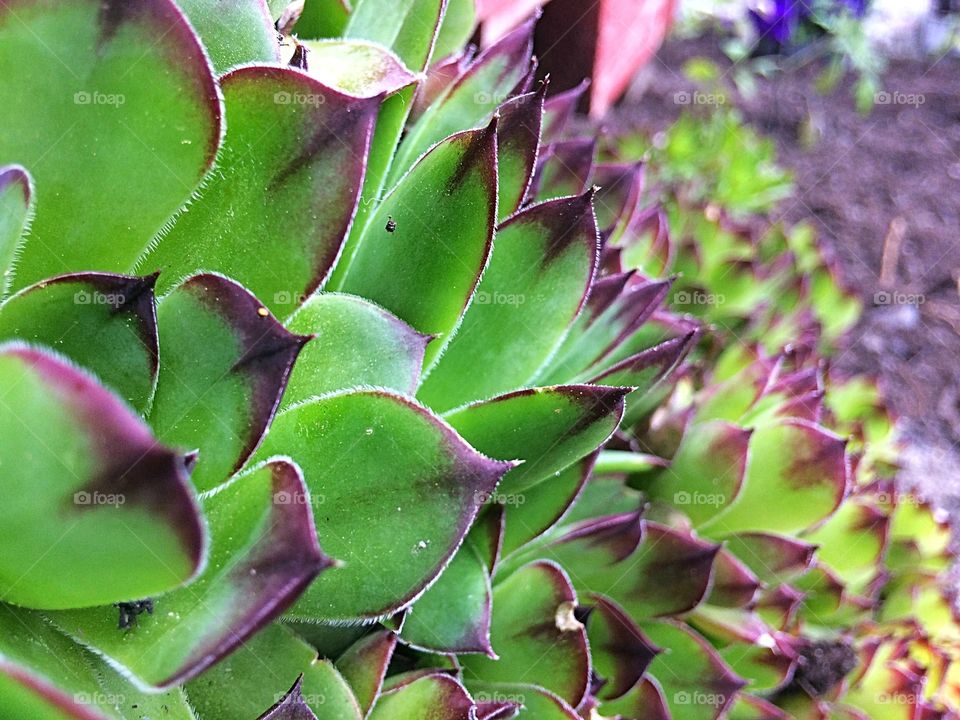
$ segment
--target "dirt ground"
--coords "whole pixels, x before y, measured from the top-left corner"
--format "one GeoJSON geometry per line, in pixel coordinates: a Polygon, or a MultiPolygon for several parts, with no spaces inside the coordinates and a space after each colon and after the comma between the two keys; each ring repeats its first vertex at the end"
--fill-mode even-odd
{"type": "MultiPolygon", "coordinates": [[[[820,69],[812,66],[762,82],[755,98],[737,101],[750,123],[776,141],[781,163],[795,173],[796,195],[773,214],[789,221],[813,220],[839,259],[846,283],[863,297],[867,312],[834,362],[840,369],[877,375],[909,441],[904,477],[960,514],[960,161],[960,58],[935,58],[925,61],[898,61],[890,63],[880,104],[866,117],[856,111],[847,86],[826,97],[812,88],[820,69]],[[900,253],[892,252],[900,239],[900,253]]],[[[728,66],[713,37],[668,42],[641,80],[642,94],[620,108],[614,122],[655,131],[666,127],[682,110],[672,99],[677,91],[694,89],[682,77],[681,67],[688,58],[706,56],[728,66]]]]}

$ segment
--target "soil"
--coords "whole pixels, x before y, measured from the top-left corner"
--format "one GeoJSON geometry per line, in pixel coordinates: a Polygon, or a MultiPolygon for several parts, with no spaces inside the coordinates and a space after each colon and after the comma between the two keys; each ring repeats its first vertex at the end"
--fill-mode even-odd
{"type": "MultiPolygon", "coordinates": [[[[821,68],[811,65],[761,81],[755,98],[736,100],[749,123],[775,140],[781,163],[795,173],[796,194],[775,212],[773,219],[815,222],[827,247],[837,255],[846,284],[864,299],[867,311],[834,361],[834,368],[877,376],[911,447],[904,456],[906,481],[919,484],[928,495],[960,514],[960,228],[960,59],[953,57],[892,61],[884,78],[885,104],[878,104],[868,117],[856,111],[848,82],[826,97],[813,88],[821,68]],[[892,251],[900,238],[900,254],[892,251]],[[888,258],[883,270],[885,244],[888,258]]],[[[637,93],[620,107],[611,122],[656,132],[668,126],[683,109],[674,102],[676,92],[695,89],[682,76],[681,66],[691,57],[709,57],[725,68],[731,64],[719,50],[719,39],[708,36],[692,40],[670,40],[641,78],[637,93]]]]}

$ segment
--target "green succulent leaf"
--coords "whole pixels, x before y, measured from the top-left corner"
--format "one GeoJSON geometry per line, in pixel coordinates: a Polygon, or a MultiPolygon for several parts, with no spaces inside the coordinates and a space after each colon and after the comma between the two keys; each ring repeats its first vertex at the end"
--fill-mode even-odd
{"type": "Polygon", "coordinates": [[[539,200],[545,200],[562,195],[580,194],[588,189],[592,183],[597,154],[597,141],[593,138],[585,138],[559,141],[545,146],[539,158],[535,177],[531,187],[531,194],[539,200]]]}
{"type": "Polygon", "coordinates": [[[786,420],[769,425],[758,427],[750,439],[750,459],[742,489],[732,504],[699,527],[701,531],[714,535],[735,532],[794,532],[803,530],[828,517],[837,509],[847,492],[848,470],[845,440],[808,421],[786,420]]]}
{"type": "Polygon", "coordinates": [[[824,565],[815,561],[807,572],[793,581],[792,586],[803,595],[801,613],[814,619],[822,625],[824,620],[840,609],[845,599],[845,588],[841,579],[830,569],[824,565]]]}
{"type": "Polygon", "coordinates": [[[524,462],[509,472],[497,492],[509,495],[520,493],[557,474],[592,452],[609,438],[616,428],[623,413],[623,397],[630,389],[580,385],[573,385],[522,390],[472,404],[449,413],[444,417],[473,447],[492,457],[515,458],[524,462]],[[503,433],[504,428],[514,429],[509,433],[503,433]]]}
{"type": "Polygon", "coordinates": [[[475,683],[471,685],[477,698],[494,698],[487,703],[491,708],[491,715],[481,715],[480,710],[482,705],[478,704],[477,719],[486,718],[493,720],[515,717],[525,720],[581,720],[581,716],[566,702],[555,694],[539,686],[525,683],[475,683]]]}
{"type": "MultiPolygon", "coordinates": [[[[378,0],[364,0],[352,14],[344,34],[349,38],[376,42],[390,48],[413,73],[421,73],[427,70],[447,4],[441,0],[404,0],[397,2],[378,0]]],[[[386,99],[379,115],[369,154],[368,169],[364,182],[362,196],[346,257],[351,257],[357,242],[369,225],[372,213],[386,189],[386,180],[413,105],[416,87],[409,87],[386,99]]],[[[331,285],[335,288],[341,287],[347,263],[340,263],[331,277],[331,285]]]]}
{"type": "Polygon", "coordinates": [[[331,89],[298,70],[258,65],[235,69],[221,78],[228,129],[217,163],[217,169],[191,204],[171,221],[172,225],[137,263],[139,267],[164,268],[159,291],[167,291],[181,278],[200,270],[224,273],[247,287],[281,319],[288,316],[321,285],[338,256],[344,237],[350,229],[365,170],[365,159],[380,98],[355,98],[331,89]]]}
{"type": "Polygon", "coordinates": [[[104,720],[111,716],[97,708],[96,700],[100,689],[92,667],[87,663],[80,648],[44,621],[39,614],[20,608],[0,604],[0,705],[6,718],[36,718],[40,720],[104,720]]]}
{"type": "Polygon", "coordinates": [[[341,566],[320,576],[290,613],[296,619],[329,621],[385,618],[414,601],[439,574],[461,542],[483,502],[513,463],[493,461],[473,450],[449,426],[417,403],[385,390],[354,390],[315,399],[288,409],[277,417],[259,454],[265,456],[295,451],[313,497],[324,498],[316,513],[317,530],[327,552],[342,561],[341,566]],[[304,436],[312,438],[308,446],[303,443],[304,436]]]}
{"type": "Polygon", "coordinates": [[[414,121],[422,115],[430,105],[445,93],[456,79],[465,72],[473,58],[476,49],[471,46],[461,49],[447,57],[440,57],[426,70],[424,80],[417,89],[410,113],[410,120],[414,121]]]}
{"type": "MultiPolygon", "coordinates": [[[[672,717],[687,720],[712,720],[723,715],[724,711],[732,705],[739,691],[746,684],[729,667],[709,644],[692,630],[679,622],[659,622],[646,624],[642,627],[651,640],[660,647],[670,648],[670,652],[658,655],[651,665],[650,672],[659,682],[672,717]]],[[[616,710],[616,702],[609,709],[616,710]]]]}
{"type": "Polygon", "coordinates": [[[265,0],[265,2],[269,16],[275,20],[280,18],[284,11],[288,8],[291,3],[291,0],[265,0]]]}
{"type": "Polygon", "coordinates": [[[648,675],[623,696],[612,701],[606,702],[601,705],[601,711],[603,715],[608,716],[630,718],[645,718],[645,720],[670,720],[684,716],[673,716],[668,708],[663,689],[657,681],[648,675]]]}
{"type": "Polygon", "coordinates": [[[326,40],[312,41],[300,41],[300,46],[306,49],[306,70],[313,77],[324,84],[354,97],[373,98],[392,94],[415,83],[418,78],[388,49],[378,44],[356,40],[326,40]]]}
{"type": "Polygon", "coordinates": [[[0,7],[0,66],[20,69],[4,73],[0,79],[0,163],[17,162],[30,169],[36,183],[36,213],[28,238],[19,255],[14,287],[19,289],[51,275],[80,270],[127,272],[154,233],[190,196],[214,160],[221,132],[221,102],[206,54],[183,15],[171,0],[6,0],[0,7]],[[156,122],[158,107],[176,121],[156,122]]]}
{"type": "Polygon", "coordinates": [[[0,604],[0,704],[4,718],[48,720],[105,720],[141,720],[145,717],[173,720],[197,720],[180,688],[158,694],[145,693],[100,658],[84,650],[58,631],[38,613],[0,604]]]}
{"type": "Polygon", "coordinates": [[[367,717],[379,697],[389,665],[397,643],[397,634],[390,630],[384,630],[364,636],[346,650],[336,663],[337,668],[351,688],[358,701],[363,715],[367,717]]]}
{"type": "Polygon", "coordinates": [[[643,189],[645,174],[645,163],[604,163],[596,166],[594,180],[599,187],[596,200],[598,223],[603,230],[611,233],[619,226],[621,227],[629,223],[638,207],[643,189]]]}
{"type": "Polygon", "coordinates": [[[760,697],[740,692],[728,715],[729,720],[791,720],[791,716],[781,709],[760,697]]]}
{"type": "Polygon", "coordinates": [[[486,511],[481,514],[468,535],[467,541],[478,553],[490,576],[496,571],[502,552],[505,520],[505,503],[503,498],[494,494],[489,497],[486,511]]]}
{"type": "Polygon", "coordinates": [[[372,720],[418,720],[423,717],[424,710],[429,708],[431,720],[471,720],[474,716],[474,702],[462,685],[449,675],[439,674],[429,674],[401,680],[385,691],[368,717],[372,720]]]}
{"type": "Polygon", "coordinates": [[[591,383],[616,386],[632,386],[637,388],[631,396],[640,399],[677,368],[693,347],[698,335],[697,331],[691,331],[681,336],[671,338],[618,362],[591,379],[591,383]]]}
{"type": "Polygon", "coordinates": [[[846,579],[852,579],[865,572],[871,574],[877,570],[887,549],[890,518],[867,496],[848,498],[832,517],[811,532],[804,535],[803,539],[819,547],[817,557],[846,579]]]}
{"type": "Polygon", "coordinates": [[[609,370],[617,350],[640,330],[653,313],[664,301],[673,281],[649,281],[635,278],[629,273],[601,279],[594,283],[588,303],[549,364],[537,379],[538,382],[567,382],[574,378],[585,380],[609,370]]]}
{"type": "Polygon", "coordinates": [[[598,235],[592,207],[592,192],[575,198],[565,198],[524,210],[503,224],[498,231],[492,256],[457,332],[446,348],[443,356],[426,378],[418,396],[433,408],[444,410],[510,390],[527,383],[548,360],[582,307],[591,284],[597,260],[598,235]]]}
{"type": "Polygon", "coordinates": [[[574,115],[578,105],[590,84],[590,79],[584,79],[576,86],[568,90],[554,94],[545,102],[543,133],[544,140],[552,142],[558,140],[562,136],[567,125],[574,115]]]}
{"type": "Polygon", "coordinates": [[[114,720],[117,716],[99,702],[102,694],[92,667],[87,663],[79,648],[46,624],[37,614],[0,604],[0,704],[5,718],[29,718],[37,720],[114,720]]]}
{"type": "Polygon", "coordinates": [[[100,380],[141,413],[146,411],[153,396],[157,380],[159,351],[154,292],[156,276],[138,277],[97,273],[78,273],[49,279],[27,288],[7,299],[0,307],[0,340],[18,340],[50,347],[96,375],[100,380]]]}
{"type": "Polygon", "coordinates": [[[250,293],[237,284],[218,275],[204,274],[189,279],[160,301],[157,315],[161,340],[161,363],[157,390],[149,420],[156,433],[163,441],[189,449],[202,449],[192,478],[201,492],[215,488],[236,472],[256,449],[275,412],[295,360],[308,338],[294,335],[284,329],[250,293]]]}
{"type": "Polygon", "coordinates": [[[25,169],[19,166],[0,167],[0,296],[4,295],[13,275],[15,254],[30,218],[32,206],[32,179],[25,169]]]}
{"type": "Polygon", "coordinates": [[[501,493],[499,497],[505,504],[505,514],[502,547],[502,554],[506,556],[540,537],[560,522],[579,497],[591,475],[597,456],[595,452],[520,494],[510,495],[501,493]]]}
{"type": "Polygon", "coordinates": [[[417,388],[426,347],[431,337],[418,333],[390,313],[364,299],[349,295],[326,293],[311,297],[285,324],[289,330],[300,335],[313,335],[314,339],[305,346],[294,367],[283,401],[283,407],[320,395],[361,385],[384,387],[411,394],[417,388]],[[344,352],[345,348],[356,348],[359,352],[344,352]]]}
{"type": "Polygon", "coordinates": [[[495,586],[491,632],[492,645],[500,659],[472,655],[461,658],[465,682],[469,688],[475,683],[530,683],[549,690],[574,707],[580,703],[588,689],[590,673],[590,659],[585,628],[575,616],[577,598],[569,579],[560,567],[550,562],[535,562],[521,568],[495,586]]]}
{"type": "Polygon", "coordinates": [[[533,22],[528,21],[485,50],[438,101],[433,104],[415,123],[399,147],[391,171],[388,185],[395,184],[413,163],[433,145],[464,128],[478,127],[487,123],[497,107],[514,93],[529,73],[532,42],[533,22]]]}
{"type": "Polygon", "coordinates": [[[177,4],[184,13],[204,45],[215,71],[221,74],[234,65],[257,62],[276,62],[279,58],[277,36],[268,8],[263,0],[177,0],[177,4]]]}
{"type": "Polygon", "coordinates": [[[350,15],[350,4],[348,0],[305,0],[295,30],[298,35],[303,38],[334,38],[343,36],[350,15]]]}
{"type": "Polygon", "coordinates": [[[428,365],[449,340],[473,294],[491,251],[496,214],[496,129],[494,124],[483,130],[465,132],[446,139],[425,155],[377,209],[355,248],[347,247],[342,261],[348,264],[341,290],[371,299],[423,333],[439,336],[426,352],[428,365]]]}
{"type": "Polygon", "coordinates": [[[725,548],[742,562],[764,583],[772,585],[788,582],[807,571],[816,551],[816,546],[789,536],[767,533],[735,533],[724,538],[725,548]]]}
{"type": "Polygon", "coordinates": [[[7,344],[0,348],[0,421],[0,482],[5,500],[0,511],[0,600],[36,608],[84,607],[148,596],[176,587],[197,572],[205,552],[205,534],[183,456],[157,443],[145,425],[119,400],[90,377],[48,353],[17,344],[7,344]]]}
{"type": "Polygon", "coordinates": [[[236,651],[185,686],[190,702],[197,710],[201,720],[224,718],[254,718],[288,696],[291,684],[298,683],[304,702],[319,720],[361,720],[364,716],[355,697],[344,679],[330,661],[318,658],[316,650],[301,640],[287,628],[276,623],[266,627],[239,647],[236,651]]]}
{"type": "Polygon", "coordinates": [[[627,408],[624,425],[629,427],[635,424],[652,410],[661,399],[662,393],[669,392],[670,386],[668,380],[682,363],[695,345],[700,331],[692,330],[681,336],[669,339],[629,357],[611,366],[589,381],[594,384],[613,386],[629,386],[635,388],[627,397],[627,408]]]}
{"type": "Polygon", "coordinates": [[[437,30],[444,12],[445,3],[439,0],[357,0],[344,31],[345,38],[371,41],[392,49],[405,64],[416,71],[425,69],[433,50],[437,30]]]}
{"type": "Polygon", "coordinates": [[[650,499],[675,506],[688,516],[695,527],[702,526],[735,501],[743,485],[748,466],[748,454],[753,431],[721,421],[712,421],[700,425],[685,433],[669,467],[658,472],[648,481],[644,481],[644,488],[650,499]]]}
{"type": "Polygon", "coordinates": [[[642,630],[624,610],[611,600],[595,594],[590,599],[595,604],[588,620],[588,635],[594,672],[606,682],[597,693],[598,697],[608,701],[624,696],[640,681],[652,661],[663,650],[652,643],[642,630]]]}
{"type": "Polygon", "coordinates": [[[793,637],[780,634],[749,609],[737,608],[721,608],[704,605],[695,610],[688,618],[689,623],[711,641],[734,672],[750,681],[751,689],[758,692],[768,692],[781,688],[793,674],[797,666],[798,655],[793,637]]]}
{"type": "MultiPolygon", "coordinates": [[[[498,572],[503,573],[513,570],[534,557],[550,558],[573,573],[578,582],[582,582],[579,571],[584,570],[599,573],[627,558],[636,551],[644,537],[645,528],[639,508],[616,515],[592,517],[565,525],[544,537],[542,542],[533,543],[505,559],[498,572]]],[[[590,592],[593,584],[592,575],[584,579],[588,586],[585,591],[590,592]]]]}
{"type": "Polygon", "coordinates": [[[103,659],[88,651],[84,653],[93,665],[102,691],[98,697],[111,704],[109,709],[114,709],[121,720],[199,720],[182,687],[176,687],[164,692],[147,691],[137,686],[127,677],[111,666],[103,659]]]}
{"type": "Polygon", "coordinates": [[[547,544],[525,550],[510,560],[511,564],[531,556],[553,560],[569,571],[578,591],[605,595],[620,605],[636,620],[681,614],[691,610],[703,601],[710,587],[714,560],[720,547],[700,540],[686,532],[641,519],[639,510],[622,514],[591,519],[567,527],[562,534],[551,534],[547,544]]]}
{"type": "Polygon", "coordinates": [[[332,564],[320,551],[312,521],[311,502],[298,468],[288,460],[276,459],[243,475],[202,501],[212,539],[208,567],[194,583],[155,599],[155,613],[140,617],[136,625],[125,632],[117,630],[114,607],[59,612],[51,616],[54,622],[79,642],[96,650],[149,686],[167,688],[191,679],[231,652],[287,608],[320,571],[332,564]]]}
{"type": "Polygon", "coordinates": [[[444,58],[453,53],[460,50],[468,44],[476,29],[477,13],[477,5],[476,0],[447,0],[443,21],[439,31],[434,50],[434,57],[444,58]]]}
{"type": "Polygon", "coordinates": [[[477,720],[509,720],[518,716],[521,711],[522,706],[517,702],[506,700],[478,700],[476,708],[476,712],[477,720]]]}
{"type": "Polygon", "coordinates": [[[532,180],[539,151],[544,100],[548,85],[543,82],[537,92],[524,94],[508,101],[499,108],[500,120],[498,125],[499,217],[501,221],[519,209],[528,192],[532,180]]]}
{"type": "Polygon", "coordinates": [[[721,548],[715,560],[713,581],[706,602],[711,605],[727,608],[745,608],[753,604],[762,585],[758,577],[734,554],[725,548],[721,548]]]}
{"type": "Polygon", "coordinates": [[[473,547],[468,544],[462,547],[439,578],[409,610],[403,624],[401,635],[403,641],[415,647],[444,654],[479,653],[494,654],[490,646],[490,619],[492,595],[489,572],[484,561],[473,547]]]}

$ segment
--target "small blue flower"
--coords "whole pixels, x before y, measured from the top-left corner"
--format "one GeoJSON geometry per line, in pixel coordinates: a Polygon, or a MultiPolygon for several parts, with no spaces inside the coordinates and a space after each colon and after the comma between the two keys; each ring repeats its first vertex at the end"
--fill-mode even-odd
{"type": "MultiPolygon", "coordinates": [[[[749,14],[759,39],[768,42],[772,42],[782,47],[789,44],[803,21],[813,14],[815,0],[774,0],[772,7],[766,10],[750,9],[749,14]]],[[[870,0],[833,0],[833,10],[848,13],[858,18],[863,18],[866,12],[870,0]]]]}
{"type": "Polygon", "coordinates": [[[796,0],[775,0],[773,8],[766,12],[758,10],[750,10],[750,16],[759,38],[771,39],[781,46],[787,44],[797,29],[801,16],[801,4],[796,0]]]}

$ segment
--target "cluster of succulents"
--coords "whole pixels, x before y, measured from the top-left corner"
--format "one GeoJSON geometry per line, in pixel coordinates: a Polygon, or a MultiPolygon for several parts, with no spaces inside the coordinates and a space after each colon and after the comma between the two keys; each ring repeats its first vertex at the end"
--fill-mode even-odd
{"type": "MultiPolygon", "coordinates": [[[[707,116],[687,113],[654,140],[642,134],[604,138],[601,154],[613,163],[646,161],[647,188],[643,196],[644,208],[633,224],[620,233],[616,250],[627,264],[654,275],[676,274],[670,300],[674,310],[693,315],[737,341],[762,344],[770,355],[789,344],[816,342],[821,354],[830,355],[861,315],[861,301],[846,288],[838,264],[809,224],[790,226],[769,219],[782,213],[778,204],[787,200],[793,191],[790,175],[777,165],[772,143],[752,131],[718,88],[713,88],[714,97],[724,98],[719,107],[707,116]]],[[[687,72],[702,78],[712,78],[717,69],[708,64],[691,62],[687,72]]]]}
{"type": "MultiPolygon", "coordinates": [[[[786,350],[746,347],[667,301],[693,282],[712,288],[727,250],[671,241],[669,212],[647,209],[643,163],[598,160],[596,140],[565,133],[578,93],[548,95],[531,58],[532,20],[479,53],[456,48],[473,28],[443,0],[271,3],[254,0],[0,0],[0,261],[4,279],[0,341],[0,717],[52,719],[493,720],[840,717],[932,718],[956,701],[956,627],[943,585],[947,532],[926,506],[899,502],[890,483],[897,455],[888,420],[869,383],[833,379],[817,361],[815,323],[786,350]]],[[[792,303],[785,297],[752,332],[770,335],[792,303]]],[[[779,282],[757,274],[755,293],[781,293],[779,282]]],[[[754,270],[778,263],[779,250],[767,245],[754,270]]],[[[791,270],[811,270],[798,252],[791,270]]]]}

